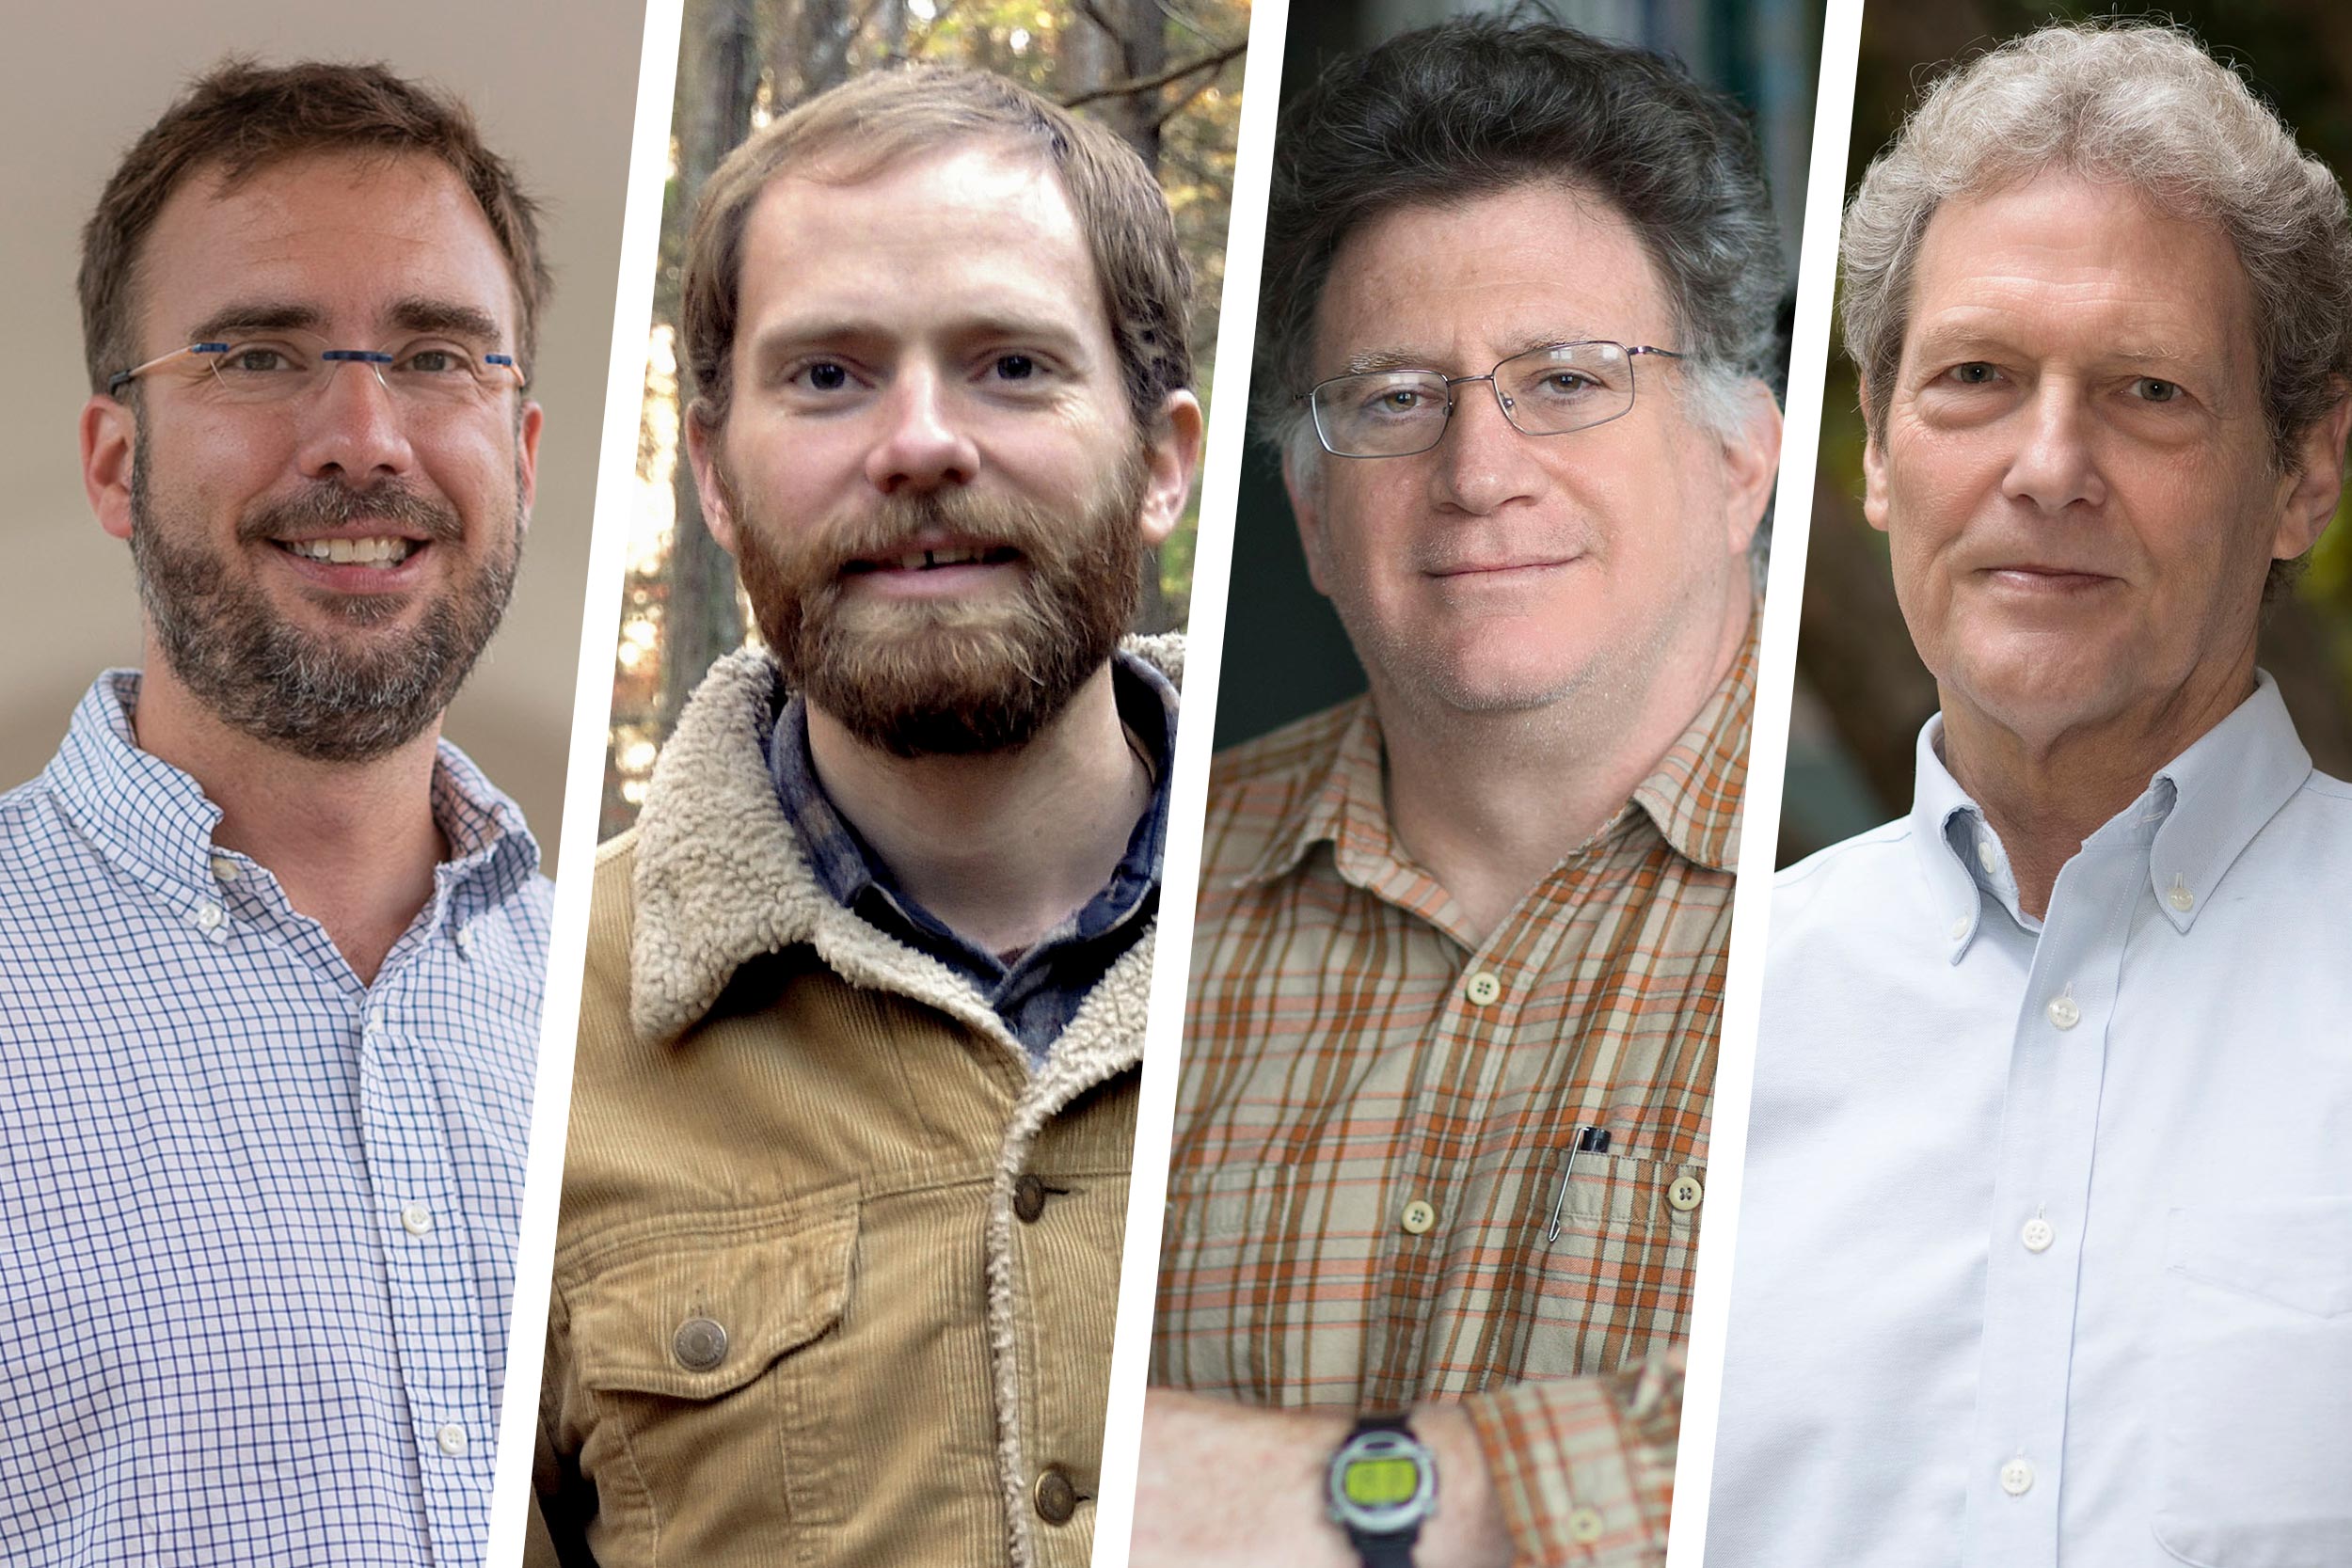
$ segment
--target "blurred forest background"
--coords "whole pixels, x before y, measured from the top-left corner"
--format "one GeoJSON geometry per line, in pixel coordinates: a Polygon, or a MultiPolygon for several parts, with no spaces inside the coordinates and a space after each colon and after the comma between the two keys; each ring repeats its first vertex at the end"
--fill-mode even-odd
{"type": "MultiPolygon", "coordinates": [[[[731,561],[707,535],[680,441],[676,337],[685,234],[703,183],[733,147],[791,106],[857,74],[911,59],[994,70],[1120,132],[1155,171],[1169,198],[1196,279],[1193,334],[1201,399],[1208,402],[1249,12],[1248,0],[686,0],[638,462],[639,482],[614,667],[614,688],[599,841],[633,823],[655,758],[687,696],[712,661],[743,641],[747,626],[731,561]]],[[[1188,615],[1197,504],[1148,567],[1140,630],[1180,628],[1188,615]]]]}
{"type": "MultiPolygon", "coordinates": [[[[1892,591],[1885,538],[1865,523],[1861,509],[1864,433],[1854,372],[1840,342],[1834,342],[1824,403],[1778,855],[1783,865],[1910,809],[1916,733],[1938,704],[1932,679],[1916,658],[1892,591]]],[[[2336,0],[2206,0],[2167,8],[2281,113],[2306,149],[2344,174],[2352,173],[2352,8],[2336,0]]],[[[2101,8],[2006,0],[1947,0],[1931,7],[1878,0],[1865,8],[1846,193],[1850,194],[1921,90],[1950,65],[2047,21],[2109,14],[2101,8]]],[[[2342,778],[2352,772],[2352,508],[2342,507],[2292,594],[2273,607],[2263,631],[2259,661],[2276,677],[2316,766],[2342,778]]]]}

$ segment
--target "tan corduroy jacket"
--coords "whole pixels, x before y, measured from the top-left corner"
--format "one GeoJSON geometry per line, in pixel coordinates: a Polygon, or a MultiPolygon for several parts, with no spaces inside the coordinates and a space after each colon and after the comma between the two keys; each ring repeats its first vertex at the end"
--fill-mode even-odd
{"type": "MultiPolygon", "coordinates": [[[[749,652],[720,661],[691,702],[659,765],[638,827],[598,853],[542,1400],[537,1485],[562,1554],[612,1568],[659,1564],[1069,1565],[1089,1560],[1152,940],[1148,929],[1089,995],[1041,1070],[972,986],[832,901],[803,860],[763,755],[783,693],[771,664],[749,652]]],[[[1181,642],[1159,638],[1134,646],[1180,679],[1181,642]]]]}

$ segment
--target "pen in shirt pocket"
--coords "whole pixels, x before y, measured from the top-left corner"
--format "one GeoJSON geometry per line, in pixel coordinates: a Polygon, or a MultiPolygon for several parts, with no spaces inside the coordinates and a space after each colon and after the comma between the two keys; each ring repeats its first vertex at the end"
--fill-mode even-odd
{"type": "Polygon", "coordinates": [[[1611,1135],[1607,1129],[1594,1124],[1583,1124],[1577,1127],[1572,1142],[1563,1157],[1563,1168],[1551,1212],[1547,1240],[1555,1241],[1559,1235],[1565,1196],[1578,1156],[1581,1154],[1605,1154],[1611,1146],[1611,1135]]]}

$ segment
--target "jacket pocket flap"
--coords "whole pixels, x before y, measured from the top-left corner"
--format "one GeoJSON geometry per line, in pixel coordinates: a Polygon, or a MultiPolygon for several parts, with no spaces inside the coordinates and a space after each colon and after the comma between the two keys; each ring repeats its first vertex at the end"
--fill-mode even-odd
{"type": "Polygon", "coordinates": [[[712,1399],[746,1384],[784,1354],[823,1334],[838,1321],[847,1301],[858,1212],[853,1207],[718,1235],[665,1236],[609,1259],[571,1291],[572,1338],[579,1376],[589,1388],[649,1393],[691,1400],[712,1399]]]}
{"type": "Polygon", "coordinates": [[[2173,1210],[2169,1216],[2168,1266],[2171,1272],[2230,1290],[2261,1296],[2314,1315],[2330,1317],[2352,1311],[2352,1196],[2320,1196],[2247,1203],[2202,1205],[2173,1210]]]}

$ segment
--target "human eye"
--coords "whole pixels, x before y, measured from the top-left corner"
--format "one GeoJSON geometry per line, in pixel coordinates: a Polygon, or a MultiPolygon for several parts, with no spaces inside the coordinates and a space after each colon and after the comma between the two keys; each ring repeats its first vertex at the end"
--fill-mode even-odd
{"type": "Polygon", "coordinates": [[[1042,369],[1031,356],[1016,353],[995,355],[990,363],[989,373],[994,380],[1004,383],[1024,383],[1041,378],[1042,369]]]}
{"type": "Polygon", "coordinates": [[[1424,415],[1442,399],[1419,378],[1382,376],[1358,377],[1344,394],[1343,403],[1362,417],[1374,419],[1405,419],[1424,415]]]}
{"type": "Polygon", "coordinates": [[[451,378],[470,375],[478,356],[463,346],[442,341],[433,341],[407,345],[394,352],[389,368],[398,373],[423,378],[451,378]]]}
{"type": "Polygon", "coordinates": [[[2159,404],[2171,404],[2182,400],[2185,395],[2180,385],[2161,378],[2144,376],[2136,378],[2131,385],[2132,395],[2143,402],[2159,404]]]}
{"type": "Polygon", "coordinates": [[[855,390],[860,384],[854,369],[842,358],[825,356],[812,356],[786,364],[778,381],[786,390],[805,400],[836,401],[855,390]]]}
{"type": "Polygon", "coordinates": [[[1952,366],[1944,372],[1943,379],[1950,384],[1963,387],[1982,387],[1995,384],[2001,378],[1997,368],[1986,361],[1966,361],[1952,366]]]}
{"type": "Polygon", "coordinates": [[[309,356],[293,343],[268,340],[248,340],[230,342],[225,350],[210,359],[213,366],[225,381],[257,385],[273,379],[303,373],[309,369],[309,356]]]}

